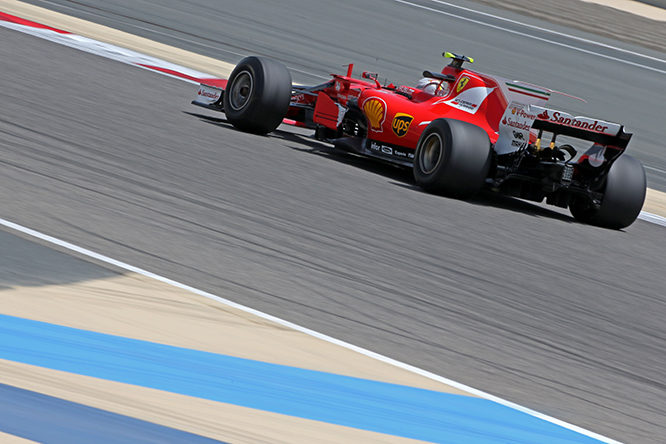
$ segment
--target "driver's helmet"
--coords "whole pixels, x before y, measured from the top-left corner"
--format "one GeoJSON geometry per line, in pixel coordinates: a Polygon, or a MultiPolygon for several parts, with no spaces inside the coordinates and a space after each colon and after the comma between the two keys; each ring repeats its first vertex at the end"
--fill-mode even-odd
{"type": "Polygon", "coordinates": [[[416,88],[420,89],[427,93],[434,95],[441,96],[447,95],[449,90],[449,86],[447,82],[435,80],[435,79],[424,77],[418,81],[416,88]]]}

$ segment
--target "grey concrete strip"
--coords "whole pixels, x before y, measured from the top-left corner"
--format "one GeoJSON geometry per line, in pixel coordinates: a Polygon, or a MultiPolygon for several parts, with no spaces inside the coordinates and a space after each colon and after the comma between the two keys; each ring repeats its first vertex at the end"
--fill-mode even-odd
{"type": "Polygon", "coordinates": [[[640,2],[646,4],[650,5],[664,9],[666,9],[666,1],[664,0],[640,0],[640,2]]]}
{"type": "MultiPolygon", "coordinates": [[[[664,229],[639,221],[623,233],[576,225],[568,215],[522,202],[483,196],[472,203],[429,196],[413,188],[407,173],[358,159],[329,154],[325,145],[283,132],[262,138],[233,131],[225,122],[190,114],[188,85],[13,33],[0,31],[3,43],[2,102],[0,129],[3,153],[0,195],[4,211],[19,223],[230,298],[244,304],[502,396],[604,434],[629,441],[660,442],[664,406],[663,357],[659,338],[663,337],[664,229]],[[25,90],[39,98],[39,108],[25,101],[25,90]]],[[[499,67],[529,66],[529,57],[509,59],[505,49],[486,56],[499,67]]],[[[395,70],[414,70],[414,59],[428,60],[419,48],[396,57],[395,70]]],[[[467,29],[451,21],[445,33],[453,40],[467,29]]],[[[396,24],[396,41],[408,46],[412,40],[396,24]]],[[[630,92],[642,91],[653,79],[636,71],[644,85],[630,92]]],[[[441,42],[439,31],[430,30],[428,41],[441,42]]],[[[563,52],[570,66],[582,60],[563,52]]],[[[422,13],[413,12],[413,19],[424,20],[422,13]]],[[[386,46],[371,52],[391,53],[386,46]]],[[[590,77],[589,89],[600,83],[590,77]]]]}
{"type": "MultiPolygon", "coordinates": [[[[352,442],[396,444],[416,444],[421,441],[412,440],[267,412],[162,391],[42,368],[0,359],[0,371],[3,381],[14,386],[103,410],[195,434],[228,442],[259,444],[281,442],[304,444],[315,442],[326,444],[336,444],[342,442],[352,442]]],[[[171,442],[163,440],[154,440],[153,442],[171,442]]],[[[101,441],[84,440],[85,443],[101,441]]],[[[136,442],[131,439],[124,442],[136,442]]]]}
{"type": "Polygon", "coordinates": [[[117,273],[77,258],[72,257],[41,246],[6,232],[0,231],[0,281],[0,291],[14,287],[28,287],[78,282],[87,280],[108,278],[117,276],[117,273]]]}
{"type": "Polygon", "coordinates": [[[63,444],[91,442],[102,444],[124,444],[128,443],[145,444],[158,442],[204,444],[212,444],[221,442],[190,433],[102,410],[54,397],[4,384],[0,384],[0,430],[32,440],[52,444],[63,444]]]}

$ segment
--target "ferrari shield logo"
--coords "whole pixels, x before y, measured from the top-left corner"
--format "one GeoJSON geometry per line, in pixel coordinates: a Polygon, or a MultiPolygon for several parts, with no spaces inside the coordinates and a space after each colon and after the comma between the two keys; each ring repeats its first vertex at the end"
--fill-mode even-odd
{"type": "Polygon", "coordinates": [[[469,81],[469,77],[465,76],[464,76],[460,78],[456,87],[456,93],[460,93],[465,87],[469,81]]]}
{"type": "Polygon", "coordinates": [[[398,137],[402,137],[406,135],[409,129],[411,123],[414,117],[410,115],[403,113],[396,113],[393,120],[392,125],[392,130],[394,134],[398,137]]]}

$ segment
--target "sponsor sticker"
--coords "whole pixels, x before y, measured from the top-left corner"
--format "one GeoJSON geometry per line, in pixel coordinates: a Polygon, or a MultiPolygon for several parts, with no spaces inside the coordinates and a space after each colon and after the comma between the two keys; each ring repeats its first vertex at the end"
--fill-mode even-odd
{"type": "Polygon", "coordinates": [[[369,149],[376,152],[383,152],[383,148],[390,149],[390,147],[383,145],[380,144],[374,141],[370,141],[369,145],[368,146],[369,149]]]}
{"type": "Polygon", "coordinates": [[[386,117],[386,103],[381,99],[375,97],[371,97],[365,101],[362,108],[367,118],[370,125],[370,129],[375,132],[382,132],[382,126],[386,117]]]}
{"type": "Polygon", "coordinates": [[[394,134],[398,137],[404,137],[407,133],[412,122],[414,117],[408,114],[404,113],[396,113],[393,120],[392,125],[392,130],[394,134]]]}
{"type": "Polygon", "coordinates": [[[597,168],[603,165],[605,161],[605,155],[606,147],[598,144],[594,144],[588,151],[581,156],[581,160],[586,159],[591,166],[597,168]]]}
{"type": "Polygon", "coordinates": [[[558,124],[580,129],[604,134],[615,135],[619,132],[621,125],[581,116],[575,117],[567,113],[543,108],[540,108],[539,119],[552,122],[558,124]]]}
{"type": "Polygon", "coordinates": [[[202,84],[200,84],[195,101],[202,104],[208,105],[212,105],[220,99],[222,93],[221,89],[202,84]]]}
{"type": "Polygon", "coordinates": [[[471,114],[475,114],[481,105],[492,92],[495,88],[477,87],[472,87],[464,90],[460,93],[451,98],[447,98],[441,99],[435,102],[434,105],[444,103],[450,106],[469,113],[471,114]]]}
{"type": "Polygon", "coordinates": [[[604,163],[605,159],[604,155],[605,153],[605,147],[600,147],[597,151],[588,156],[588,160],[590,164],[594,167],[599,167],[604,163]]]}
{"type": "Polygon", "coordinates": [[[401,158],[405,158],[409,160],[413,160],[415,156],[414,157],[414,152],[413,150],[409,151],[402,149],[400,149],[394,148],[394,157],[401,158]]]}
{"type": "Polygon", "coordinates": [[[498,140],[495,145],[495,150],[497,154],[506,154],[522,150],[526,148],[529,140],[529,132],[534,121],[537,117],[536,113],[531,110],[531,107],[525,107],[522,103],[512,102],[506,109],[500,123],[498,140]]]}
{"type": "Polygon", "coordinates": [[[374,152],[380,154],[402,160],[403,159],[414,160],[414,150],[410,150],[399,147],[394,146],[390,146],[381,144],[374,141],[369,141],[367,146],[369,150],[374,152]]]}

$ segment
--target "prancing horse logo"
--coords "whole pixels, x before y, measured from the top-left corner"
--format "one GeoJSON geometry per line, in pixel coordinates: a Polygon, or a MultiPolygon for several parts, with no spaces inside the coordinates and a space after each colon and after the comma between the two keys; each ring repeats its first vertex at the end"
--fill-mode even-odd
{"type": "Polygon", "coordinates": [[[465,87],[469,81],[470,80],[469,77],[465,76],[464,76],[460,78],[456,87],[456,93],[460,93],[465,87]]]}

